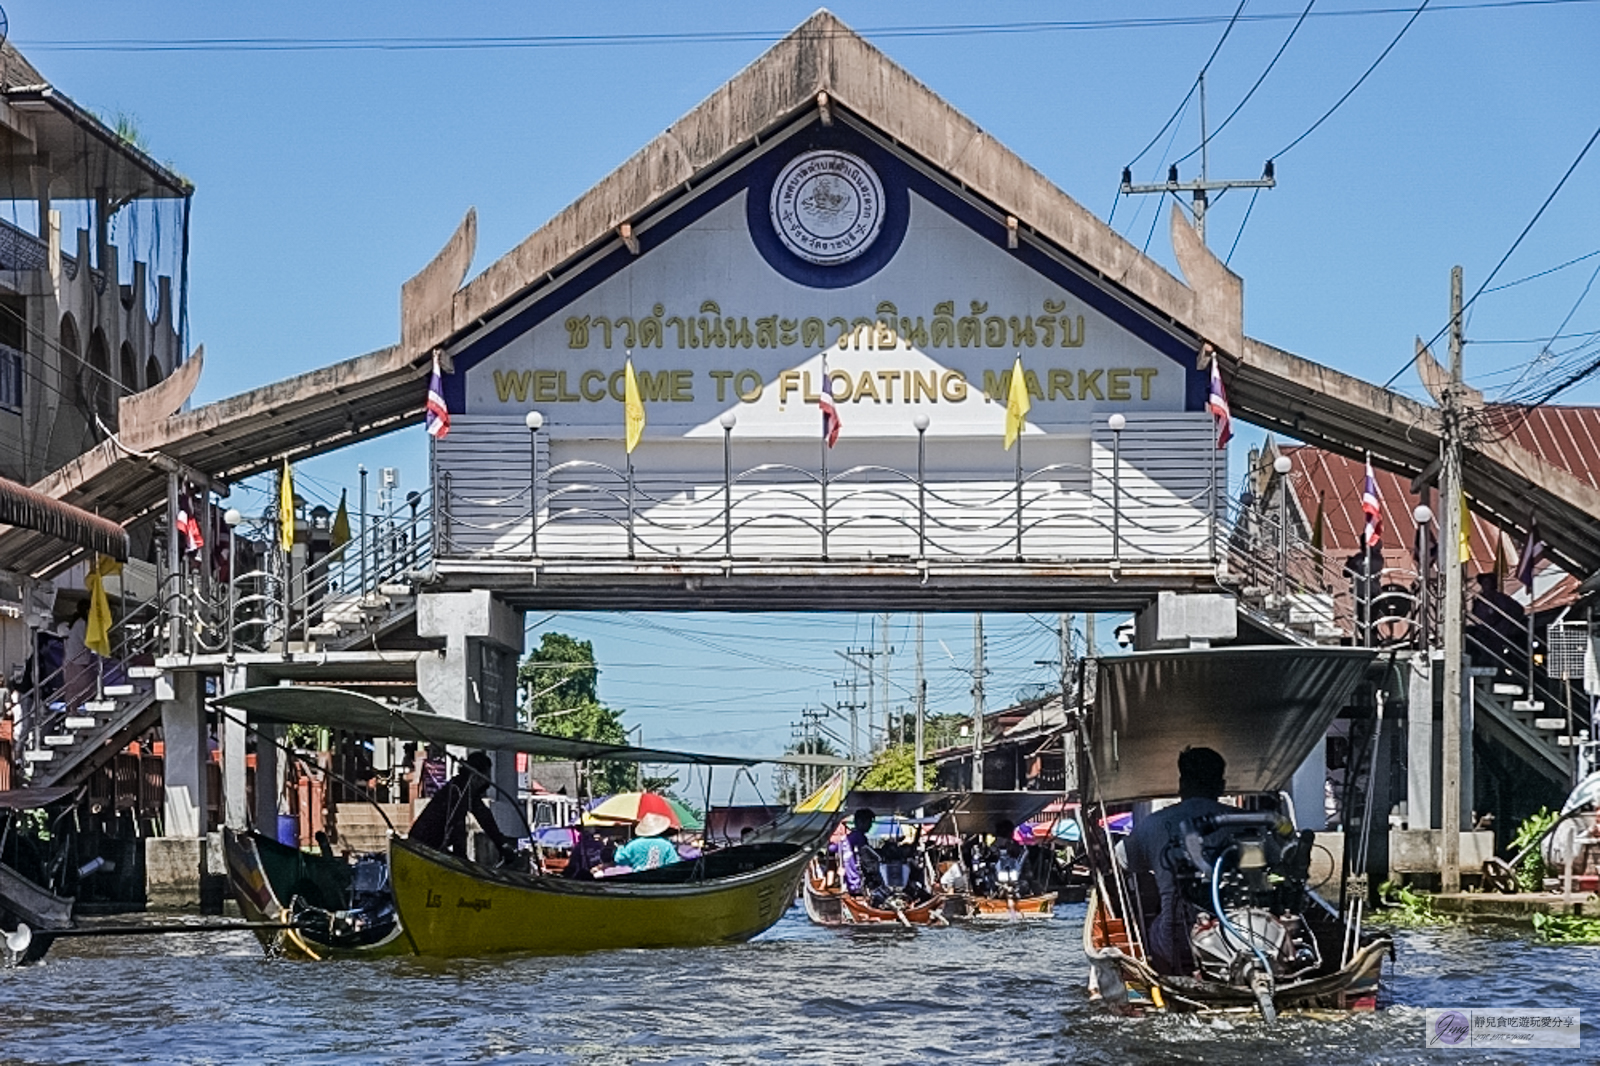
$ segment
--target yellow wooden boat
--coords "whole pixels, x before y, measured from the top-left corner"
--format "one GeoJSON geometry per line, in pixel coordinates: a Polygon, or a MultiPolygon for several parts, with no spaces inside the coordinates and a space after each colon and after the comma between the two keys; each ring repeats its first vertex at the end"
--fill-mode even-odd
{"type": "Polygon", "coordinates": [[[562,954],[611,949],[703,946],[746,941],[773,926],[792,903],[815,847],[816,839],[754,843],[712,852],[706,858],[596,881],[574,881],[485,868],[395,837],[390,848],[392,881],[404,936],[418,955],[458,957],[505,953],[562,954]]]}

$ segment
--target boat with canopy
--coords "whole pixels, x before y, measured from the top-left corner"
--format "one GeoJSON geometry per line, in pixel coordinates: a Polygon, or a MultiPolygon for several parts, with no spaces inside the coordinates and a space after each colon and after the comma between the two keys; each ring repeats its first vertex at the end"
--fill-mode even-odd
{"type": "Polygon", "coordinates": [[[1312,833],[1295,830],[1285,788],[1376,660],[1374,651],[1348,648],[1268,647],[1149,652],[1098,661],[1095,695],[1079,720],[1085,799],[1081,811],[1082,833],[1094,879],[1082,943],[1090,964],[1090,996],[1118,1010],[1162,1009],[1176,1011],[1257,1010],[1269,1020],[1288,1009],[1369,1009],[1375,1005],[1383,958],[1393,951],[1389,939],[1361,927],[1363,900],[1355,891],[1342,912],[1307,887],[1312,833]],[[1226,758],[1226,794],[1240,801],[1238,813],[1204,815],[1178,823],[1162,856],[1181,894],[1177,953],[1183,962],[1158,969],[1149,934],[1162,904],[1152,870],[1130,870],[1111,828],[1114,816],[1135,804],[1173,796],[1179,754],[1189,747],[1211,748],[1226,758]]]}
{"type": "MultiPolygon", "coordinates": [[[[381,870],[363,858],[353,864],[284,847],[257,833],[229,834],[229,880],[245,914],[255,920],[289,927],[262,931],[268,949],[309,958],[414,954],[449,957],[514,952],[550,954],[616,948],[720,943],[748,939],[772,925],[791,901],[804,867],[837,815],[830,812],[793,815],[758,833],[750,843],[706,854],[704,858],[588,883],[470,863],[393,835],[381,870]]],[[[353,691],[309,686],[279,686],[243,690],[212,701],[225,713],[246,716],[248,726],[304,723],[378,736],[559,758],[746,768],[769,760],[600,743],[472,722],[390,704],[353,691]]],[[[802,755],[777,759],[811,765],[837,765],[840,760],[802,755]]]]}

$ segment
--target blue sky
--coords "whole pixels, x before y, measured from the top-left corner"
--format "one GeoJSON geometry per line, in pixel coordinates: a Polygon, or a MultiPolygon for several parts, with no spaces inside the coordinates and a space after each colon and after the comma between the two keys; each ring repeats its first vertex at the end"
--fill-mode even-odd
{"type": "MultiPolygon", "coordinates": [[[[194,180],[191,333],[208,351],[200,402],[395,342],[400,284],[431,258],[469,206],[479,209],[478,272],[807,17],[811,3],[424,4],[415,2],[245,5],[16,0],[6,4],[12,39],[64,92],[104,113],[133,115],[152,152],[194,180]],[[539,47],[352,48],[340,40],[543,37],[539,47]],[[301,41],[280,49],[129,47],[202,39],[301,41]],[[696,39],[616,41],[616,35],[687,34],[696,39]]],[[[1275,153],[1279,187],[1258,197],[1230,263],[1245,279],[1245,327],[1251,335],[1373,381],[1386,381],[1446,320],[1449,267],[1462,263],[1469,295],[1483,282],[1600,122],[1600,3],[1578,0],[1485,7],[1477,0],[1434,3],[1353,98],[1295,149],[1277,155],[1343,94],[1404,25],[1408,13],[1350,14],[1387,5],[1367,0],[1319,0],[1271,75],[1210,148],[1212,177],[1254,177],[1275,153]]],[[[1103,219],[1112,211],[1120,170],[1163,128],[1222,34],[1233,0],[1180,2],[835,4],[838,15],[1103,219]],[[1178,16],[1184,24],[1104,25],[1178,16]]],[[[703,638],[699,642],[623,619],[556,618],[550,624],[594,639],[605,671],[601,692],[661,743],[676,735],[709,748],[769,749],[788,740],[788,722],[845,677],[833,649],[861,642],[871,618],[739,619],[708,616],[655,619],[703,638]],[[717,705],[705,704],[704,669],[717,669],[717,705]],[[779,667],[740,657],[772,651],[779,667]]],[[[1481,299],[1468,320],[1467,374],[1491,394],[1516,378],[1579,300],[1600,256],[1481,299]]],[[[1600,249],[1600,148],[1577,171],[1496,280],[1504,284],[1600,249]]],[[[1213,126],[1234,107],[1287,36],[1303,0],[1251,0],[1211,66],[1206,83],[1213,126]]],[[[299,487],[331,501],[361,463],[402,467],[403,489],[419,485],[424,446],[419,429],[307,464],[299,487]]],[[[991,692],[1012,693],[1045,676],[1033,663],[1055,647],[1039,621],[1020,616],[992,626],[1016,651],[990,678],[991,692]]],[[[1133,169],[1149,181],[1200,141],[1194,103],[1133,169]]],[[[1210,244],[1227,255],[1251,197],[1235,191],[1213,206],[1210,244]]],[[[1116,205],[1114,226],[1142,246],[1157,203],[1149,197],[1116,205]]],[[[930,639],[929,661],[945,660],[944,707],[965,705],[968,682],[930,639]]],[[[939,631],[957,659],[970,659],[969,619],[944,619],[939,631]]],[[[1600,293],[1578,305],[1563,333],[1600,330],[1600,293]]],[[[1173,269],[1163,227],[1157,227],[1149,252],[1173,269]]],[[[1568,400],[1593,403],[1600,393],[1588,386],[1568,400]]],[[[1235,443],[1236,470],[1255,432],[1235,443]]]]}

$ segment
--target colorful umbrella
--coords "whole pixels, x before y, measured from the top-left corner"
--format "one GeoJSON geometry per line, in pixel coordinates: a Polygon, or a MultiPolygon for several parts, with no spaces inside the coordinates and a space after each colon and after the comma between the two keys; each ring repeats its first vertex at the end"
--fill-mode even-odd
{"type": "Polygon", "coordinates": [[[582,824],[636,823],[647,814],[653,813],[663,815],[674,828],[682,828],[683,822],[678,812],[667,797],[652,792],[625,792],[608,797],[597,804],[582,816],[582,824]]]}

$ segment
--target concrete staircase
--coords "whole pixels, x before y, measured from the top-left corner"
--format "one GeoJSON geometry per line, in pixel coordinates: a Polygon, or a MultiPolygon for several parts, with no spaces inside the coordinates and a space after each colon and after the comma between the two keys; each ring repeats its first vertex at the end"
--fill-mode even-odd
{"type": "Polygon", "coordinates": [[[133,667],[134,681],[127,684],[105,686],[99,698],[87,701],[69,714],[59,712],[43,731],[41,746],[22,752],[30,787],[70,786],[80,783],[96,771],[106,760],[120,751],[136,736],[160,719],[153,683],[154,668],[133,667]]]}
{"type": "Polygon", "coordinates": [[[1525,684],[1496,680],[1498,671],[1490,667],[1472,667],[1471,674],[1476,728],[1515,754],[1532,770],[1548,778],[1563,789],[1570,788],[1573,782],[1576,754],[1565,709],[1551,706],[1536,693],[1530,699],[1525,684]]]}

